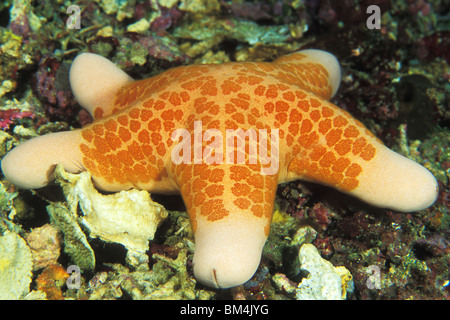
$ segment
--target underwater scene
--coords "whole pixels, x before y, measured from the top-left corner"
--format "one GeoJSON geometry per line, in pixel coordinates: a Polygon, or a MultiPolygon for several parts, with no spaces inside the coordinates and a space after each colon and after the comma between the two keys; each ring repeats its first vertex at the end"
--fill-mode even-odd
{"type": "MultiPolygon", "coordinates": [[[[450,300],[450,1],[440,0],[246,0],[5,0],[0,2],[0,300],[450,300]]],[[[266,308],[238,309],[240,313],[266,314],[266,308]]],[[[188,306],[180,314],[197,314],[208,311],[188,306]]]]}

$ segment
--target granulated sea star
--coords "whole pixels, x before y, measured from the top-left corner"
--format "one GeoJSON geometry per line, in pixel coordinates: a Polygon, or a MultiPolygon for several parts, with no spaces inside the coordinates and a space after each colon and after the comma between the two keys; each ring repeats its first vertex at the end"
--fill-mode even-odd
{"type": "Polygon", "coordinates": [[[437,198],[437,182],[430,172],[418,164],[388,149],[354,118],[328,101],[337,90],[340,80],[340,67],[334,55],[318,50],[305,50],[282,57],[271,63],[256,63],[252,62],[185,66],[172,69],[152,78],[135,81],[102,56],[86,53],[77,56],[71,68],[70,80],[73,91],[79,103],[93,115],[95,122],[79,130],[45,135],[26,142],[13,149],[2,161],[2,170],[8,180],[21,188],[41,188],[52,180],[55,165],[59,163],[72,173],[88,170],[99,190],[114,191],[137,188],[156,193],[180,193],[185,203],[195,235],[194,273],[199,281],[209,286],[225,288],[238,285],[248,280],[258,267],[263,246],[268,236],[277,185],[288,180],[303,179],[327,185],[359,198],[373,205],[401,211],[416,211],[430,206],[437,198]],[[225,137],[229,129],[255,130],[259,142],[264,129],[267,134],[278,133],[278,139],[257,147],[269,156],[279,154],[276,173],[264,174],[261,170],[269,165],[260,158],[254,164],[248,160],[255,155],[256,147],[242,135],[236,134],[237,146],[229,155],[223,144],[217,144],[218,133],[225,137]],[[179,137],[194,150],[189,155],[183,147],[177,151],[179,156],[189,160],[183,162],[173,159],[174,147],[179,145],[179,137]],[[245,156],[245,163],[206,162],[205,158],[222,160],[225,156],[245,156]],[[201,121],[201,138],[194,135],[196,121],[201,121]],[[188,137],[173,135],[179,129],[187,129],[188,137]],[[211,128],[215,138],[205,141],[205,135],[211,128]],[[201,162],[195,164],[195,155],[199,151],[201,162]]]}

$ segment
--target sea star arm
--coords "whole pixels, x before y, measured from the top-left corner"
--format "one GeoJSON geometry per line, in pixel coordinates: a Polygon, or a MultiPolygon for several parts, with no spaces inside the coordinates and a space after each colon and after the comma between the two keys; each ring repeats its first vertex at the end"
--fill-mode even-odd
{"type": "Polygon", "coordinates": [[[115,96],[119,89],[126,85],[135,82],[132,78],[120,69],[109,60],[99,55],[88,53],[82,53],[75,58],[71,66],[69,75],[71,88],[79,104],[89,112],[94,119],[99,119],[117,112],[117,107],[114,103],[115,96]]]}
{"type": "Polygon", "coordinates": [[[180,185],[181,193],[187,208],[195,236],[195,242],[196,248],[193,261],[195,277],[202,283],[212,287],[228,288],[241,284],[250,278],[258,267],[263,247],[269,232],[277,183],[277,175],[261,175],[260,165],[228,164],[224,163],[211,165],[203,164],[188,164],[174,167],[175,178],[180,185]]]}
{"type": "Polygon", "coordinates": [[[85,170],[79,146],[81,142],[80,130],[61,132],[40,136],[27,141],[19,145],[9,152],[1,161],[1,168],[4,175],[8,181],[21,188],[28,189],[35,189],[43,187],[49,184],[54,178],[53,174],[57,164],[62,164],[67,172],[78,173],[85,170]]]}
{"type": "Polygon", "coordinates": [[[366,202],[375,206],[406,212],[421,210],[431,205],[436,199],[438,192],[437,182],[431,173],[424,167],[392,151],[384,145],[358,121],[328,101],[315,98],[316,103],[309,103],[310,113],[318,116],[310,117],[303,121],[292,145],[292,150],[297,150],[288,161],[286,180],[304,179],[327,185],[354,196],[366,202]]]}

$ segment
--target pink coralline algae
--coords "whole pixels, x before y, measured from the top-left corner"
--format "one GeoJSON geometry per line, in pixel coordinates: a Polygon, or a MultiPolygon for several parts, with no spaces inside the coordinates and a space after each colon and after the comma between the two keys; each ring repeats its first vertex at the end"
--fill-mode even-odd
{"type": "Polygon", "coordinates": [[[415,47],[415,51],[419,59],[426,60],[432,60],[438,57],[445,59],[448,62],[450,62],[450,31],[440,31],[424,37],[418,40],[415,47]]]}
{"type": "Polygon", "coordinates": [[[33,112],[27,111],[21,111],[18,109],[10,109],[8,110],[0,110],[0,126],[1,130],[5,130],[9,129],[10,125],[13,124],[15,119],[32,118],[35,116],[33,112]]]}
{"type": "Polygon", "coordinates": [[[179,11],[176,7],[168,8],[160,6],[159,5],[161,12],[161,16],[155,19],[151,24],[151,30],[153,31],[166,30],[173,26],[177,25],[178,23],[181,19],[183,15],[183,13],[179,11]]]}
{"type": "Polygon", "coordinates": [[[43,103],[47,115],[56,120],[67,120],[73,119],[78,113],[80,109],[73,96],[68,81],[68,67],[60,63],[57,58],[50,56],[44,56],[39,62],[38,70],[35,75],[35,81],[34,88],[38,97],[43,103]]]}

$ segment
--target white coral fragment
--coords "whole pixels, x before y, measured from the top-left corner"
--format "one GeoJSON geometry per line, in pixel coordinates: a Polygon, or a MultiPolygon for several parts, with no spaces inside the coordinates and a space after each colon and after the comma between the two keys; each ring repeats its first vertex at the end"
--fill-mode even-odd
{"type": "Polygon", "coordinates": [[[163,206],[152,201],[148,192],[144,191],[134,190],[122,191],[118,193],[106,195],[100,194],[92,184],[90,174],[85,172],[76,175],[65,172],[62,168],[58,166],[55,172],[57,181],[61,184],[72,212],[76,212],[78,203],[83,214],[79,221],[83,225],[88,229],[91,237],[98,237],[105,241],[122,244],[129,250],[145,253],[148,249],[148,241],[153,239],[158,226],[169,215],[163,206]]]}
{"type": "Polygon", "coordinates": [[[343,267],[335,267],[328,261],[322,258],[316,248],[311,244],[305,244],[300,248],[299,255],[299,259],[302,270],[306,270],[309,274],[298,286],[296,293],[296,298],[299,300],[340,300],[345,299],[347,287],[348,287],[352,277],[349,271],[343,267]]]}

